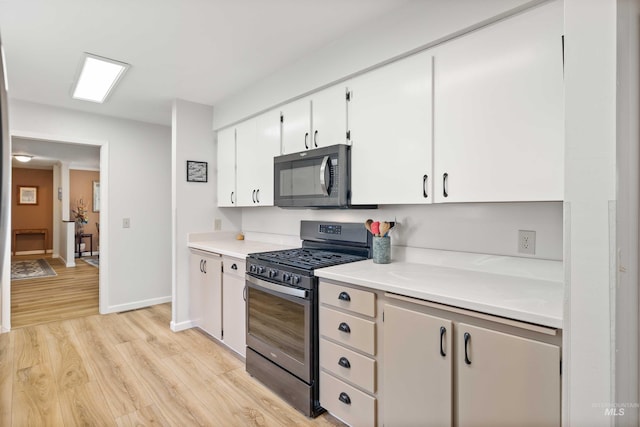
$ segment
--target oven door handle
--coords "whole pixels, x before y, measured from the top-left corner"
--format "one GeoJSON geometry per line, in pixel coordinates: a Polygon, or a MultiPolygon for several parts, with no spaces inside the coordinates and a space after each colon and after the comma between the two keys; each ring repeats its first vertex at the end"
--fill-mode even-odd
{"type": "Polygon", "coordinates": [[[250,275],[246,275],[246,280],[256,286],[262,288],[274,291],[283,294],[306,299],[308,296],[308,290],[303,289],[293,288],[286,286],[276,284],[256,278],[250,275]]]}

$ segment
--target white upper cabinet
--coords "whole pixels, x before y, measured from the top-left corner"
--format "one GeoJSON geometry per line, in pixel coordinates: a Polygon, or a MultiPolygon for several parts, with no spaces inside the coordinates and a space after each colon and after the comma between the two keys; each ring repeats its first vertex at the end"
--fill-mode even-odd
{"type": "MultiPolygon", "coordinates": [[[[497,23],[459,38],[434,49],[434,110],[435,196],[437,202],[536,201],[563,199],[563,170],[564,154],[563,101],[562,2],[554,2],[497,23]]],[[[389,140],[389,146],[393,147],[398,141],[389,140]]]]}
{"type": "Polygon", "coordinates": [[[331,145],[346,143],[347,115],[346,88],[342,85],[336,85],[281,107],[282,119],[282,155],[331,145]]]}
{"type": "Polygon", "coordinates": [[[324,147],[337,144],[345,144],[347,141],[347,101],[346,99],[347,91],[344,85],[339,84],[316,93],[311,96],[312,118],[312,130],[310,144],[311,148],[315,148],[324,147]]]}
{"type": "Polygon", "coordinates": [[[390,64],[357,77],[347,82],[350,92],[349,113],[348,121],[352,146],[351,152],[352,174],[352,204],[404,204],[431,203],[433,199],[432,188],[433,177],[432,168],[432,59],[430,52],[423,52],[390,64]]]}
{"type": "Polygon", "coordinates": [[[239,124],[236,129],[237,135],[237,189],[238,195],[237,206],[272,206],[274,194],[273,189],[273,157],[280,154],[280,130],[279,111],[274,110],[239,124]]]}
{"type": "Polygon", "coordinates": [[[226,207],[235,206],[237,198],[236,189],[236,151],[235,128],[227,128],[218,132],[217,139],[217,181],[218,207],[226,207]]]}
{"type": "Polygon", "coordinates": [[[281,107],[282,121],[282,154],[286,154],[296,152],[303,151],[310,148],[311,120],[311,100],[307,97],[293,102],[281,107]]]}

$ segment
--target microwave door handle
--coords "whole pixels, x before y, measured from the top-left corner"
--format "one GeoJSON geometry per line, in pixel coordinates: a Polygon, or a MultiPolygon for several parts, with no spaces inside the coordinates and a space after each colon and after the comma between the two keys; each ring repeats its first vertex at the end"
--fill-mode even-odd
{"type": "Polygon", "coordinates": [[[321,162],[320,175],[320,183],[322,191],[325,196],[329,196],[329,191],[327,181],[330,181],[330,169],[328,169],[330,158],[329,156],[325,156],[321,162]],[[327,173],[329,173],[329,177],[327,179],[327,173]]]}

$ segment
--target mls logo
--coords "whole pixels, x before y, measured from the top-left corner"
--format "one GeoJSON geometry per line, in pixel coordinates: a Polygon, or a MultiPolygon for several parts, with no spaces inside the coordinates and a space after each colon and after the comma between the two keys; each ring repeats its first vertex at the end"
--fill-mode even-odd
{"type": "Polygon", "coordinates": [[[624,412],[625,408],[605,408],[604,411],[604,415],[607,416],[624,416],[624,412]]]}

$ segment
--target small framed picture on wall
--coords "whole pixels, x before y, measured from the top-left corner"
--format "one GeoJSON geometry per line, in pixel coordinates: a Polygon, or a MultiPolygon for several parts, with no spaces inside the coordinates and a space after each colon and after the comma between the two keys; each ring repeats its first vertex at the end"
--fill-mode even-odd
{"type": "Polygon", "coordinates": [[[208,182],[208,162],[194,161],[187,160],[187,182],[208,182]]]}
{"type": "Polygon", "coordinates": [[[92,182],[93,188],[93,200],[92,211],[95,212],[100,212],[100,181],[94,181],[92,182]]]}
{"type": "Polygon", "coordinates": [[[37,195],[38,191],[38,186],[18,186],[18,205],[38,205],[38,199],[37,195]]]}

